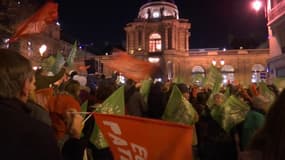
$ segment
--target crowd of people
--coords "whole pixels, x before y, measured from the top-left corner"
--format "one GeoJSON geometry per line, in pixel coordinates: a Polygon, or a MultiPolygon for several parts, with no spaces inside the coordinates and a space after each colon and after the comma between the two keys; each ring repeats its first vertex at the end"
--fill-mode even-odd
{"type": "Polygon", "coordinates": [[[125,114],[139,117],[162,120],[173,86],[177,86],[184,98],[190,103],[194,110],[194,131],[196,136],[192,145],[194,155],[193,159],[202,160],[285,160],[285,127],[281,126],[285,119],[285,90],[279,91],[272,85],[267,85],[276,98],[272,102],[258,90],[260,89],[254,84],[246,89],[239,85],[228,84],[217,93],[213,93],[209,87],[203,87],[168,81],[151,83],[148,94],[144,96],[140,91],[141,84],[129,79],[123,84],[117,83],[117,75],[107,78],[102,75],[89,75],[85,77],[77,74],[77,72],[67,73],[67,69],[63,68],[53,76],[47,76],[44,70],[40,69],[34,71],[30,61],[19,53],[5,49],[0,49],[0,89],[0,125],[1,131],[0,135],[1,157],[5,159],[55,160],[59,159],[70,160],[112,160],[113,156],[110,148],[99,148],[89,140],[96,123],[94,118],[84,119],[85,114],[93,112],[96,107],[104,102],[120,86],[124,85],[125,114]],[[226,131],[223,125],[225,121],[223,104],[229,96],[233,95],[250,107],[243,120],[226,131]],[[88,102],[86,113],[81,107],[84,102],[88,102]],[[210,98],[214,99],[212,103],[208,103],[210,98]]]}

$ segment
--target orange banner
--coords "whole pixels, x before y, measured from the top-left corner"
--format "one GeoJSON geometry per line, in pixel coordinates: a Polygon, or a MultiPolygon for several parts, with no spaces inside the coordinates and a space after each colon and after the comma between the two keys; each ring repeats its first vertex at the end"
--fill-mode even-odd
{"type": "Polygon", "coordinates": [[[58,18],[58,4],[53,2],[48,2],[34,14],[30,17],[24,21],[20,24],[19,25],[16,30],[16,33],[11,37],[9,42],[13,42],[17,40],[20,37],[25,35],[39,33],[43,31],[46,27],[48,23],[50,23],[54,21],[58,18]]]}
{"type": "Polygon", "coordinates": [[[137,59],[127,53],[123,52],[121,52],[113,54],[113,59],[109,61],[104,62],[105,65],[111,68],[120,72],[125,76],[128,78],[133,79],[133,80],[138,82],[145,79],[149,78],[149,76],[153,73],[155,69],[155,65],[143,60],[137,59]]]}
{"type": "Polygon", "coordinates": [[[126,116],[120,116],[116,115],[93,113],[97,123],[108,143],[115,159],[116,160],[123,160],[121,159],[130,160],[192,160],[192,132],[193,128],[189,126],[171,123],[158,120],[147,119],[138,117],[126,116]]]}

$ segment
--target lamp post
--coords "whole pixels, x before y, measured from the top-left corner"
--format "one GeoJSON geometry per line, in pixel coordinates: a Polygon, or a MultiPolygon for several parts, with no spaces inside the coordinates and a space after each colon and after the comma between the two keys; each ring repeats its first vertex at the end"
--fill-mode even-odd
{"type": "Polygon", "coordinates": [[[259,0],[254,0],[252,3],[252,7],[255,11],[256,9],[256,12],[260,10],[261,9],[263,5],[261,1],[259,0]]]}
{"type": "Polygon", "coordinates": [[[43,57],[44,54],[47,49],[47,46],[44,44],[42,44],[39,49],[40,56],[43,57]]]}
{"type": "Polygon", "coordinates": [[[225,63],[224,59],[220,59],[218,64],[217,65],[217,60],[215,59],[212,60],[212,65],[218,68],[220,68],[225,65],[225,63]]]}

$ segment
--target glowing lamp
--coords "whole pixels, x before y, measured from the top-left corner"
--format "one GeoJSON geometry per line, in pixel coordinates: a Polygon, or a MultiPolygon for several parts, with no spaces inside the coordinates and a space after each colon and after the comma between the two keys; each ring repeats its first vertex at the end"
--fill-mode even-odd
{"type": "Polygon", "coordinates": [[[255,2],[252,2],[252,8],[257,11],[259,11],[261,9],[262,5],[261,1],[257,0],[253,1],[255,2]]]}

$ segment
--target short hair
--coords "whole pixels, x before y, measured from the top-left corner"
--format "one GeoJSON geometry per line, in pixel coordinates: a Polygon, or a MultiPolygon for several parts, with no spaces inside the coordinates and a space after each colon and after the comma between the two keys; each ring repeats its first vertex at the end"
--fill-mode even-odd
{"type": "Polygon", "coordinates": [[[18,52],[7,49],[0,49],[0,76],[1,74],[0,83],[0,97],[5,98],[17,98],[20,94],[24,86],[25,80],[30,79],[28,80],[32,80],[34,74],[31,63],[30,61],[19,53],[18,52]]]}
{"type": "Polygon", "coordinates": [[[77,92],[80,91],[80,83],[78,81],[71,79],[63,83],[63,88],[64,86],[63,90],[67,92],[75,98],[77,99],[78,97],[77,92]]]}

